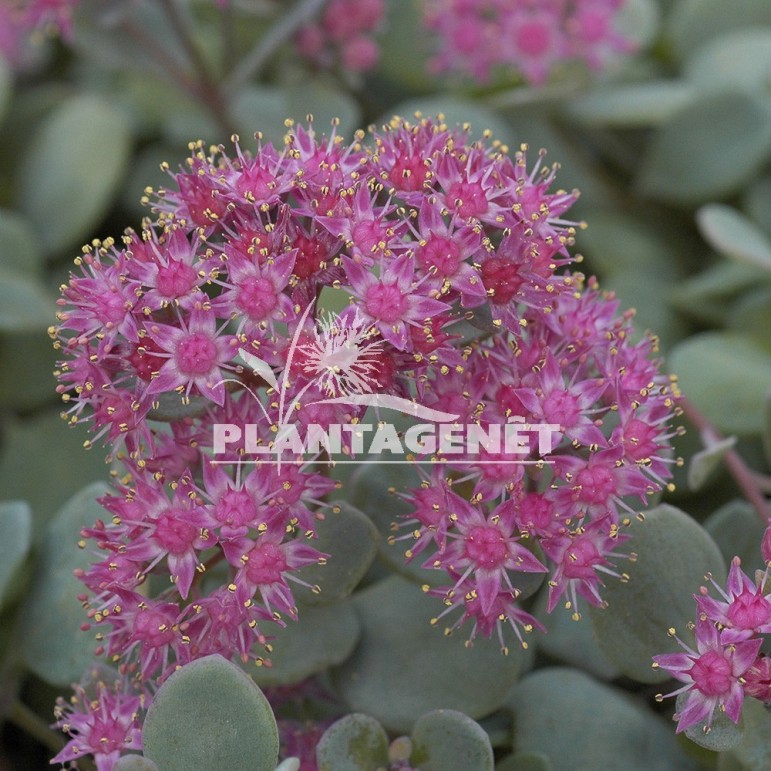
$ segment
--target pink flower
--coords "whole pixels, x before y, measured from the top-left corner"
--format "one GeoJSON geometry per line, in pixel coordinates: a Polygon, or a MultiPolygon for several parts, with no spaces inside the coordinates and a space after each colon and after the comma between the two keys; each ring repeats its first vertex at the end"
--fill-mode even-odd
{"type": "Polygon", "coordinates": [[[577,0],[569,3],[562,0],[425,0],[424,24],[435,36],[435,53],[431,68],[436,72],[454,71],[466,74],[480,82],[488,81],[494,72],[510,72],[535,85],[543,85],[557,68],[577,60],[584,60],[592,69],[601,69],[609,58],[618,53],[629,53],[633,48],[631,42],[614,30],[614,20],[624,0],[577,0]]]}
{"type": "Polygon", "coordinates": [[[686,686],[664,696],[658,695],[657,700],[682,693],[688,693],[683,709],[676,717],[678,733],[705,720],[710,726],[715,708],[720,708],[735,724],[739,720],[744,697],[744,690],[741,678],[756,660],[762,642],[760,638],[735,642],[727,642],[712,622],[700,618],[695,627],[696,651],[677,638],[678,642],[687,652],[653,656],[656,667],[663,669],[686,686]]]}
{"type": "Polygon", "coordinates": [[[72,737],[63,749],[51,760],[51,764],[77,761],[88,754],[93,755],[98,771],[112,771],[121,754],[129,750],[141,750],[139,712],[143,705],[143,697],[123,692],[117,687],[111,688],[102,682],[96,684],[96,694],[87,694],[83,686],[74,686],[75,694],[70,703],[60,699],[55,710],[57,720],[55,727],[60,728],[72,737]]]}
{"type": "Polygon", "coordinates": [[[156,323],[146,323],[145,331],[160,350],[156,357],[165,362],[153,376],[146,390],[147,396],[177,390],[189,397],[193,390],[220,405],[224,402],[224,388],[222,382],[225,377],[223,370],[235,355],[235,338],[229,335],[223,335],[216,327],[217,322],[211,310],[204,310],[203,302],[180,327],[156,323]]]}
{"type": "Polygon", "coordinates": [[[700,594],[695,597],[700,610],[708,619],[725,627],[722,638],[726,641],[747,639],[757,634],[766,634],[771,632],[771,592],[763,594],[768,572],[762,575],[757,583],[751,580],[741,569],[741,559],[734,557],[728,574],[727,591],[725,591],[712,579],[712,583],[722,597],[723,601],[710,598],[707,587],[702,587],[700,594]]]}

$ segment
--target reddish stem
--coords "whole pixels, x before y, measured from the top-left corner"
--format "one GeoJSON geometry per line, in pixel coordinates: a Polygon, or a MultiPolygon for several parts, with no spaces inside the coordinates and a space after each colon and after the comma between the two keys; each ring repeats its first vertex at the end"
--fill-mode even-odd
{"type": "MultiPolygon", "coordinates": [[[[761,489],[755,474],[752,470],[748,468],[740,454],[731,448],[725,452],[724,458],[726,465],[740,490],[755,509],[764,525],[769,525],[771,521],[771,508],[761,489]]],[[[719,441],[722,437],[719,431],[711,424],[706,416],[700,411],[686,397],[681,397],[679,404],[684,413],[700,432],[706,441],[719,441]]]]}

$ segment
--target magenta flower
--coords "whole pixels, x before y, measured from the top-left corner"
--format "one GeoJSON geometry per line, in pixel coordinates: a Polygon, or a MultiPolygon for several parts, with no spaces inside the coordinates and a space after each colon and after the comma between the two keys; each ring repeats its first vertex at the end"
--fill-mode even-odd
{"type": "Polygon", "coordinates": [[[592,69],[601,69],[612,55],[631,52],[632,43],[614,29],[614,21],[624,0],[577,0],[569,3],[562,0],[425,0],[424,24],[436,37],[436,54],[432,62],[434,72],[454,71],[468,75],[480,82],[487,82],[495,72],[515,74],[535,86],[546,82],[556,69],[580,59],[592,69]]]}
{"type": "Polygon", "coordinates": [[[410,341],[407,325],[420,326],[433,316],[449,310],[449,306],[445,303],[418,293],[418,285],[415,279],[414,259],[407,254],[394,259],[381,273],[379,278],[351,259],[344,259],[344,266],[354,294],[361,299],[363,315],[379,330],[385,340],[401,351],[408,348],[410,341]]]}
{"type": "Polygon", "coordinates": [[[707,587],[702,587],[700,594],[695,596],[699,609],[706,618],[725,627],[722,635],[723,641],[743,640],[758,634],[766,634],[771,632],[771,592],[763,593],[768,573],[762,574],[758,583],[751,580],[741,569],[741,559],[734,557],[728,574],[727,591],[725,591],[712,579],[712,583],[723,599],[717,600],[709,596],[707,587]]]}
{"type": "Polygon", "coordinates": [[[63,749],[52,759],[50,763],[65,763],[78,760],[87,755],[93,755],[98,771],[112,771],[121,754],[129,750],[141,750],[139,712],[143,704],[143,697],[124,693],[99,682],[96,687],[96,697],[88,695],[82,686],[75,686],[75,694],[70,703],[60,699],[55,710],[56,726],[72,737],[63,749]]]}
{"type": "Polygon", "coordinates": [[[610,517],[605,516],[594,520],[572,531],[563,530],[560,534],[549,536],[540,542],[546,555],[555,566],[549,580],[548,613],[553,610],[563,595],[567,595],[566,607],[572,610],[574,616],[579,617],[578,596],[584,597],[593,606],[603,606],[600,589],[603,584],[600,574],[622,577],[612,566],[608,557],[621,555],[614,551],[617,546],[627,540],[629,536],[618,532],[610,517]]]}
{"type": "Polygon", "coordinates": [[[735,724],[739,720],[744,697],[744,690],[741,678],[756,660],[762,642],[760,638],[735,642],[727,642],[713,623],[705,619],[699,619],[695,627],[696,651],[676,638],[687,653],[665,654],[654,656],[654,666],[662,669],[686,685],[657,699],[688,693],[683,710],[674,717],[678,721],[677,732],[681,732],[705,720],[708,728],[711,723],[715,708],[720,708],[735,724]]]}
{"type": "Polygon", "coordinates": [[[235,355],[236,339],[217,330],[215,317],[212,312],[199,307],[194,310],[184,326],[179,327],[155,323],[146,323],[146,333],[161,350],[155,357],[166,361],[153,377],[146,390],[148,396],[176,390],[188,398],[193,390],[220,405],[224,402],[225,394],[222,382],[225,377],[223,370],[235,355]]]}
{"type": "Polygon", "coordinates": [[[487,515],[479,508],[454,493],[448,493],[448,515],[455,526],[453,532],[448,534],[448,546],[422,564],[424,568],[443,569],[455,580],[455,585],[446,590],[449,597],[456,594],[460,586],[465,584],[469,587],[463,594],[473,591],[480,603],[479,608],[482,614],[491,614],[495,600],[503,590],[516,597],[517,592],[511,581],[510,572],[546,572],[546,568],[530,551],[519,543],[519,532],[516,528],[513,506],[508,502],[502,504],[487,515]]]}

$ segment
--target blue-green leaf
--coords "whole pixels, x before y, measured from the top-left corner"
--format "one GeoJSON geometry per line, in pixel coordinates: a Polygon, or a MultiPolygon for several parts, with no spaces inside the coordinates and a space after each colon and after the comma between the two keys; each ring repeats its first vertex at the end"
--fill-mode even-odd
{"type": "Polygon", "coordinates": [[[765,528],[757,512],[751,504],[742,499],[735,499],[725,504],[712,513],[702,524],[714,540],[720,549],[727,565],[735,555],[741,559],[744,571],[752,576],[754,570],[764,568],[760,547],[765,528]]]}
{"type": "Polygon", "coordinates": [[[27,556],[31,543],[32,518],[29,506],[26,502],[17,501],[0,502],[0,608],[4,602],[11,582],[17,570],[27,556]]]}
{"type": "Polygon", "coordinates": [[[695,88],[687,82],[676,80],[662,80],[627,84],[611,84],[598,86],[586,94],[568,103],[567,108],[571,117],[587,125],[611,126],[623,128],[657,126],[667,121],[693,101],[697,92],[695,88]]]}
{"type": "Polygon", "coordinates": [[[733,0],[729,4],[723,0],[678,0],[667,20],[666,35],[673,45],[675,53],[681,58],[686,57],[704,43],[734,30],[749,30],[771,25],[771,5],[765,0],[733,0]]]}
{"type": "Polygon", "coordinates": [[[226,769],[230,771],[274,771],[277,762],[279,745],[276,722],[269,704],[261,690],[242,670],[218,654],[192,661],[172,674],[157,692],[148,710],[142,729],[143,753],[165,771],[188,771],[192,769],[226,769]]]}
{"type": "Polygon", "coordinates": [[[319,741],[316,752],[316,758],[319,771],[375,771],[388,765],[388,738],[383,728],[377,720],[365,714],[353,713],[342,718],[330,726],[319,741]]]}
{"type": "Polygon", "coordinates": [[[708,446],[696,453],[690,460],[688,468],[688,484],[691,490],[697,491],[703,488],[713,473],[718,467],[726,452],[736,444],[736,437],[729,437],[713,442],[708,446]]]}
{"type": "Polygon", "coordinates": [[[677,643],[668,636],[668,629],[674,627],[684,633],[687,624],[695,614],[693,595],[704,581],[704,576],[711,572],[719,583],[725,576],[725,563],[717,546],[706,531],[694,519],[672,506],[663,504],[646,512],[644,522],[635,521],[631,527],[632,540],[625,547],[638,555],[636,561],[626,563],[621,567],[629,576],[628,582],[607,579],[602,595],[608,604],[606,608],[589,607],[591,620],[600,646],[622,673],[642,682],[659,682],[667,678],[666,673],[651,668],[653,655],[679,650],[677,643]]]}
{"type": "Polygon", "coordinates": [[[498,639],[477,638],[471,648],[466,646],[466,630],[462,628],[449,637],[429,622],[442,608],[441,601],[424,595],[418,586],[398,576],[392,576],[354,595],[353,601],[362,621],[362,638],[353,655],[340,667],[333,671],[333,680],[340,694],[352,709],[370,714],[391,731],[406,733],[423,713],[436,709],[455,709],[475,718],[489,714],[503,703],[509,690],[530,663],[533,637],[529,638],[531,650],[523,651],[513,634],[504,629],[504,639],[510,650],[508,657],[501,654],[498,639]]]}
{"type": "Polygon", "coordinates": [[[476,771],[493,771],[493,750],[486,732],[473,720],[464,714],[454,710],[436,710],[420,717],[416,722],[412,734],[413,750],[411,765],[415,766],[421,771],[467,771],[472,768],[476,771]]]}
{"type": "Polygon", "coordinates": [[[254,668],[250,666],[249,673],[259,686],[286,685],[296,683],[326,669],[330,666],[342,663],[352,652],[359,638],[360,626],[357,616],[348,601],[325,607],[300,607],[298,621],[287,620],[287,627],[282,628],[269,622],[261,625],[261,631],[269,637],[272,650],[269,657],[272,665],[254,668]]]}
{"type": "Polygon", "coordinates": [[[739,89],[764,95],[768,93],[769,75],[771,68],[771,27],[735,31],[710,40],[695,51],[685,64],[684,75],[694,86],[702,90],[710,90],[739,89]]]}
{"type": "Polygon", "coordinates": [[[771,388],[771,354],[750,340],[733,333],[705,332],[690,337],[674,347],[669,355],[669,368],[677,374],[682,392],[720,430],[728,434],[746,435],[759,434],[761,430],[765,396],[771,388]]]}
{"type": "MultiPolygon", "coordinates": [[[[741,720],[738,725],[731,721],[725,713],[720,710],[715,710],[708,730],[707,727],[707,719],[703,720],[685,729],[685,735],[698,745],[715,752],[724,752],[737,746],[741,740],[743,733],[743,726],[741,720]]],[[[683,693],[676,698],[676,712],[681,712],[685,704],[689,694],[683,693]]]]}
{"type": "Polygon", "coordinates": [[[537,670],[524,678],[513,691],[509,702],[514,712],[514,750],[521,753],[541,753],[547,756],[554,771],[567,771],[605,769],[645,769],[649,771],[695,771],[699,766],[688,758],[679,747],[673,728],[622,691],[596,682],[585,674],[569,668],[555,667],[537,670]]]}
{"type": "Polygon", "coordinates": [[[46,682],[63,686],[77,681],[93,659],[96,643],[92,632],[83,632],[80,627],[87,620],[78,595],[83,592],[84,586],[72,573],[76,568],[85,569],[92,562],[92,555],[80,545],[82,527],[93,525],[105,513],[96,499],[108,491],[104,484],[96,483],[87,487],[68,501],[52,520],[43,539],[38,557],[35,581],[21,620],[22,653],[29,669],[46,682]]]}
{"type": "Polygon", "coordinates": [[[688,204],[724,197],[738,191],[765,163],[771,150],[771,122],[767,108],[753,96],[737,91],[729,90],[704,95],[687,107],[678,112],[654,134],[639,170],[638,183],[642,193],[670,202],[688,204]],[[736,141],[737,136],[743,137],[741,142],[736,141]]]}
{"type": "Polygon", "coordinates": [[[132,754],[121,757],[114,766],[114,771],[160,771],[157,765],[150,759],[139,755],[132,754]]]}
{"type": "Polygon", "coordinates": [[[758,267],[771,272],[771,241],[761,229],[739,211],[729,206],[721,204],[708,204],[698,210],[696,218],[701,234],[710,245],[719,252],[729,257],[758,267]]]}
{"type": "Polygon", "coordinates": [[[32,138],[23,157],[19,177],[19,206],[35,228],[46,254],[53,254],[72,247],[87,236],[108,209],[117,191],[128,161],[131,139],[125,114],[108,103],[90,94],[70,98],[50,114],[32,138]]]}

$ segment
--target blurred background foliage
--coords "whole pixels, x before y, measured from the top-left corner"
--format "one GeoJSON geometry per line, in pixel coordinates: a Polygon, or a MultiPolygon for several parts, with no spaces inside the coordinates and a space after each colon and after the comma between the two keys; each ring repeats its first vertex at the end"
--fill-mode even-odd
{"type": "MultiPolygon", "coordinates": [[[[66,427],[52,374],[57,360],[46,331],[54,321],[57,295],[82,244],[141,226],[143,190],[164,184],[163,160],[174,170],[184,162],[190,140],[225,144],[237,132],[246,146],[255,131],[280,144],[286,119],[313,115],[320,131],[339,117],[343,135],[396,114],[444,114],[449,122],[469,122],[478,134],[485,129],[513,149],[526,142],[560,164],[558,183],[583,193],[570,216],[589,225],[576,236],[583,271],[636,310],[637,329],[656,331],[667,370],[676,374],[691,404],[676,452],[686,460],[664,501],[686,512],[698,535],[671,520],[662,538],[671,547],[658,569],[663,576],[702,534],[709,542],[673,582],[695,574],[694,583],[679,589],[688,602],[705,568],[740,554],[746,569],[759,567],[762,523],[725,461],[739,458],[760,500],[771,491],[771,46],[771,2],[762,0],[629,0],[620,21],[639,49],[592,76],[580,67],[564,67],[541,89],[501,72],[487,86],[426,74],[432,43],[421,27],[418,0],[388,0],[379,65],[365,76],[314,69],[274,35],[287,3],[277,0],[239,0],[238,25],[228,27],[214,4],[200,0],[180,4],[181,17],[169,16],[155,0],[85,0],[77,10],[71,41],[39,40],[33,63],[16,73],[0,59],[0,442],[0,551],[0,705],[4,722],[0,769],[44,768],[52,740],[44,736],[54,700],[88,665],[93,641],[77,630],[82,620],[72,569],[89,557],[77,548],[78,528],[100,516],[93,499],[108,475],[101,448],[83,450],[84,432],[66,427]],[[256,43],[263,59],[249,73],[237,67],[256,43]],[[196,55],[173,27],[182,18],[196,55]]],[[[671,716],[672,705],[656,706],[634,668],[647,668],[618,639],[641,636],[633,620],[608,617],[595,625],[602,636],[616,639],[615,652],[597,647],[588,618],[577,625],[558,612],[528,655],[508,660],[503,694],[489,691],[501,673],[439,655],[436,670],[395,666],[393,656],[413,655],[426,620],[404,612],[416,587],[395,576],[354,596],[344,615],[325,618],[321,607],[303,621],[316,642],[311,666],[287,668],[284,684],[336,666],[332,681],[344,703],[376,715],[388,730],[402,731],[431,704],[416,703],[395,718],[389,705],[409,701],[410,679],[446,681],[474,668],[462,709],[481,719],[501,757],[516,751],[500,768],[771,768],[768,715],[754,714],[738,747],[720,754],[675,737],[661,716],[671,716]],[[386,694],[358,676],[363,662],[393,688],[386,694]],[[389,639],[378,653],[373,630],[389,639]],[[535,664],[570,668],[539,668],[515,684],[535,664]]],[[[397,510],[372,512],[372,479],[356,506],[390,519],[397,510]]],[[[371,550],[372,535],[363,525],[362,548],[371,550]]]]}

